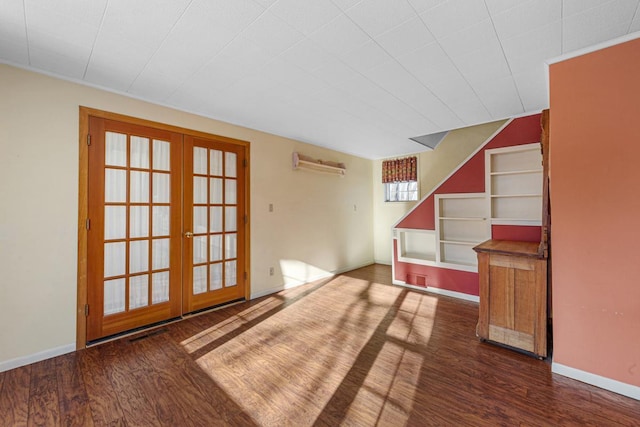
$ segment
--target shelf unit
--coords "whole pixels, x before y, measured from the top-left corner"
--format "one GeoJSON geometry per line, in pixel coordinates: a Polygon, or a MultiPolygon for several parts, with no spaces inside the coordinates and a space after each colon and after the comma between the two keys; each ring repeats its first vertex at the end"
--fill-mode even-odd
{"type": "Polygon", "coordinates": [[[486,150],[485,154],[486,186],[488,206],[487,208],[491,219],[490,223],[496,225],[541,225],[543,172],[541,151],[538,143],[486,150]]]}
{"type": "Polygon", "coordinates": [[[485,193],[462,193],[460,194],[439,194],[435,195],[436,222],[435,226],[436,246],[436,261],[439,265],[466,271],[477,272],[477,258],[473,247],[488,239],[490,230],[486,212],[486,198],[485,193]]]}
{"type": "Polygon", "coordinates": [[[435,265],[436,259],[436,243],[435,232],[431,230],[413,229],[395,229],[394,232],[397,246],[398,260],[404,262],[415,264],[430,265],[435,265]]]}

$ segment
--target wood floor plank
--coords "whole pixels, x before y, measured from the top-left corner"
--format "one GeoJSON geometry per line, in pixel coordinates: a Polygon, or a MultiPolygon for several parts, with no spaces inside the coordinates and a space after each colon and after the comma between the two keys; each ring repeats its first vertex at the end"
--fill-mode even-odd
{"type": "Polygon", "coordinates": [[[28,426],[56,426],[60,425],[60,409],[57,382],[57,362],[55,358],[39,362],[32,365],[29,405],[29,411],[28,426]]]}
{"type": "Polygon", "coordinates": [[[89,420],[86,424],[122,426],[328,426],[415,426],[444,425],[467,426],[522,425],[548,426],[567,425],[640,426],[640,405],[638,401],[551,373],[550,363],[481,341],[474,335],[479,312],[477,304],[391,285],[391,269],[387,266],[373,265],[331,278],[195,316],[162,327],[166,332],[147,333],[106,343],[76,354],[55,359],[57,390],[44,363],[0,374],[0,412],[3,416],[0,425],[56,425],[56,415],[46,413],[49,399],[37,397],[59,393],[60,424],[89,420]]]}
{"type": "Polygon", "coordinates": [[[78,353],[71,353],[56,358],[56,364],[57,382],[61,424],[65,426],[94,426],[88,395],[83,381],[81,369],[78,364],[78,353]]]}
{"type": "Polygon", "coordinates": [[[128,341],[120,341],[107,343],[98,347],[100,356],[103,361],[104,370],[117,396],[118,402],[128,426],[161,426],[152,405],[139,385],[135,373],[143,370],[141,361],[137,360],[133,352],[128,351],[128,341]]]}
{"type": "Polygon", "coordinates": [[[119,403],[117,395],[105,371],[100,355],[100,349],[95,347],[79,351],[78,356],[79,366],[87,392],[95,426],[108,426],[121,424],[124,420],[124,415],[119,403]]]}
{"type": "Polygon", "coordinates": [[[28,411],[30,388],[31,366],[24,366],[5,372],[3,383],[2,392],[0,395],[0,414],[2,414],[2,421],[3,425],[15,427],[28,426],[28,411]]]}

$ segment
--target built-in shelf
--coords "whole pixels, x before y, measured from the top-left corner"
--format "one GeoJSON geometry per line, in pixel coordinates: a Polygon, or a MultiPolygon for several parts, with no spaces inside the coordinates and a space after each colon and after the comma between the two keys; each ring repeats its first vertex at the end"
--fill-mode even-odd
{"type": "Polygon", "coordinates": [[[464,193],[462,194],[439,194],[435,196],[436,234],[437,244],[436,261],[441,267],[452,268],[467,271],[477,271],[477,265],[475,253],[472,248],[488,238],[488,222],[486,212],[486,193],[464,193]]]}
{"type": "Polygon", "coordinates": [[[542,194],[493,194],[489,197],[496,198],[504,198],[523,197],[542,197],[542,194]]]}
{"type": "Polygon", "coordinates": [[[492,225],[540,225],[542,208],[542,157],[538,143],[517,146],[486,150],[485,155],[487,203],[492,225]]]}
{"type": "Polygon", "coordinates": [[[486,217],[441,217],[438,219],[442,220],[461,221],[482,221],[486,220],[486,217]]]}
{"type": "Polygon", "coordinates": [[[444,240],[440,240],[440,243],[443,244],[459,245],[468,246],[474,246],[478,244],[478,242],[476,241],[471,242],[467,241],[462,241],[444,240]]]}
{"type": "Polygon", "coordinates": [[[398,260],[402,262],[427,265],[435,265],[436,259],[436,245],[435,232],[432,230],[410,229],[394,229],[396,248],[398,255],[398,260]]]}

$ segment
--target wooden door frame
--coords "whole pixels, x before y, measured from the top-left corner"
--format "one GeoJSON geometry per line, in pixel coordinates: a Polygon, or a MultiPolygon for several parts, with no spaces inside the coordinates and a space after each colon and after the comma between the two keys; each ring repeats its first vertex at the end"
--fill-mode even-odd
{"type": "MultiPolygon", "coordinates": [[[[86,107],[80,105],[79,110],[79,178],[78,201],[78,221],[77,225],[78,237],[77,280],[76,345],[77,350],[86,348],[86,342],[87,320],[85,310],[87,302],[88,278],[87,274],[88,252],[88,231],[85,226],[88,218],[88,195],[89,151],[88,147],[89,135],[89,120],[90,116],[150,127],[207,139],[244,146],[246,155],[246,166],[243,170],[246,185],[245,198],[245,213],[250,219],[250,142],[184,128],[167,124],[86,107]]],[[[245,298],[250,300],[250,222],[247,220],[245,234],[245,255],[244,271],[246,275],[245,286],[245,298]]],[[[238,276],[242,277],[239,272],[238,276]]]]}

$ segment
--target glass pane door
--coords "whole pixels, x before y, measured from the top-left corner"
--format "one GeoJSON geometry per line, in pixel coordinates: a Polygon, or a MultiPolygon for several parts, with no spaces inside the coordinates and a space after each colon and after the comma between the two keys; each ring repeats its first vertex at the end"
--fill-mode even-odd
{"type": "Polygon", "coordinates": [[[244,272],[244,261],[238,246],[243,241],[244,219],[244,195],[237,190],[244,188],[243,178],[238,173],[243,155],[242,148],[221,142],[196,138],[185,137],[185,182],[192,184],[190,189],[185,188],[185,227],[186,247],[184,263],[185,269],[184,275],[186,287],[183,291],[183,311],[191,312],[217,304],[244,297],[244,278],[239,278],[238,270],[244,272]]]}
{"type": "Polygon", "coordinates": [[[90,166],[89,211],[90,222],[89,237],[90,264],[88,270],[90,274],[88,341],[180,315],[180,217],[181,135],[127,124],[92,118],[90,124],[93,141],[89,153],[90,166]]]}

